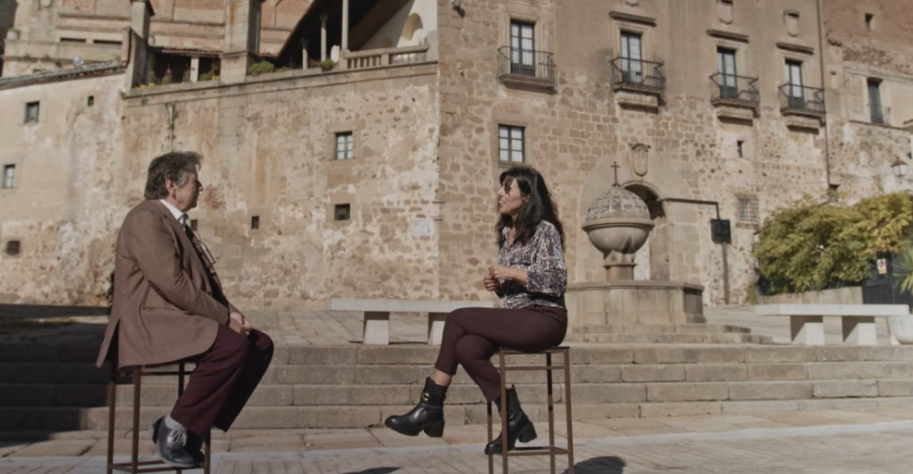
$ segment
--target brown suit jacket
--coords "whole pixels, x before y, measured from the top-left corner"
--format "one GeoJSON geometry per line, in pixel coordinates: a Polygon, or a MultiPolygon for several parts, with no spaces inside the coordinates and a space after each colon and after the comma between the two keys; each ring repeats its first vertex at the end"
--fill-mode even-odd
{"type": "Polygon", "coordinates": [[[118,367],[161,364],[184,359],[207,351],[214,343],[219,325],[228,325],[230,311],[235,310],[222,293],[216,276],[211,284],[204,264],[182,226],[164,204],[156,200],[146,200],[128,213],[119,233],[116,246],[113,303],[105,335],[97,361],[98,367],[110,358],[109,352],[116,348],[118,367]]]}

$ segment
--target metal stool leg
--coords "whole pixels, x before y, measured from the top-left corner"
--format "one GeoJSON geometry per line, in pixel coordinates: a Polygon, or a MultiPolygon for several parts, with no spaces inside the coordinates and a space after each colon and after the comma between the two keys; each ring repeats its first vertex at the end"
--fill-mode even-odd
{"type": "MultiPolygon", "coordinates": [[[[179,397],[183,394],[185,382],[184,383],[185,373],[185,361],[180,361],[178,368],[178,395],[179,397]]],[[[182,474],[183,470],[178,468],[176,470],[176,474],[182,474]]]]}
{"type": "MultiPolygon", "coordinates": [[[[492,404],[489,400],[487,403],[487,440],[493,440],[493,423],[492,408],[492,404]]],[[[494,461],[493,454],[488,454],[488,462],[489,474],[494,474],[494,461]]]]}
{"type": "Polygon", "coordinates": [[[568,460],[568,474],[574,474],[573,436],[572,429],[572,410],[571,387],[570,365],[569,356],[569,349],[565,349],[563,354],[564,362],[565,388],[566,421],[567,427],[567,438],[568,460]]]}
{"type": "Polygon", "coordinates": [[[137,474],[138,470],[139,431],[140,413],[141,385],[142,367],[136,367],[133,371],[134,397],[133,404],[133,428],[132,439],[131,462],[131,474],[137,474]]]}
{"type": "MultiPolygon", "coordinates": [[[[546,370],[547,378],[547,403],[549,430],[549,447],[550,469],[551,474],[556,474],[556,468],[555,458],[554,413],[553,384],[552,370],[550,368],[546,370]]],[[[552,367],[552,357],[551,353],[547,353],[546,356],[547,367],[552,367]]]]}
{"type": "Polygon", "coordinates": [[[204,465],[204,474],[210,474],[211,464],[211,431],[206,433],[204,440],[205,444],[205,450],[204,454],[205,458],[204,465]]]}
{"type": "Polygon", "coordinates": [[[118,372],[116,362],[111,361],[111,372],[109,384],[109,395],[108,400],[109,404],[108,423],[107,458],[107,474],[113,474],[114,441],[115,419],[116,395],[116,384],[118,372]]]}
{"type": "Polygon", "coordinates": [[[502,348],[499,352],[500,378],[501,400],[500,415],[501,413],[502,430],[501,436],[502,446],[502,464],[503,474],[509,474],[508,459],[508,419],[507,402],[506,375],[507,367],[505,363],[505,354],[502,348]]]}

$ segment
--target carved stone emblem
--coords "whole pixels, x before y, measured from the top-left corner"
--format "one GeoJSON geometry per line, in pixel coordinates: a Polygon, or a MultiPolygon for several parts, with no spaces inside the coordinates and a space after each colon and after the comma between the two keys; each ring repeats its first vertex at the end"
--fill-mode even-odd
{"type": "Polygon", "coordinates": [[[630,6],[636,6],[640,3],[639,0],[624,0],[625,3],[630,6]]]}
{"type": "Polygon", "coordinates": [[[648,171],[648,158],[650,147],[651,146],[639,143],[632,146],[630,154],[631,158],[631,168],[635,174],[642,177],[646,175],[648,171]]]}
{"type": "Polygon", "coordinates": [[[719,19],[722,23],[727,24],[733,23],[733,5],[732,1],[718,0],[718,11],[719,19]]]}
{"type": "Polygon", "coordinates": [[[798,36],[799,32],[799,13],[795,11],[786,11],[784,14],[787,33],[792,37],[798,36]]]}

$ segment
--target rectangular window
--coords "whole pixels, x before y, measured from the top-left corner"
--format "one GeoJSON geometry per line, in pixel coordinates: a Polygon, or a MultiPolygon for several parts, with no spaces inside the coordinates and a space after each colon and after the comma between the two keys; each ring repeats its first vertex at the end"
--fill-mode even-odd
{"type": "Polygon", "coordinates": [[[15,171],[16,165],[5,165],[3,169],[2,186],[4,188],[11,188],[15,187],[15,171]]]}
{"type": "Polygon", "coordinates": [[[535,51],[534,28],[534,24],[515,21],[511,21],[510,28],[511,70],[511,74],[531,76],[536,76],[535,51]]]}
{"type": "Polygon", "coordinates": [[[91,107],[94,106],[94,96],[89,96],[87,102],[87,106],[91,107]]]}
{"type": "Polygon", "coordinates": [[[621,64],[622,73],[624,82],[642,84],[644,79],[643,74],[642,35],[635,33],[623,31],[621,34],[621,55],[622,59],[621,64]]]}
{"type": "Polygon", "coordinates": [[[756,198],[738,198],[738,212],[739,222],[743,223],[756,224],[758,223],[758,203],[756,198]]]}
{"type": "Polygon", "coordinates": [[[354,159],[354,136],[353,132],[341,132],[336,134],[335,157],[338,160],[354,159]]]}
{"type": "Polygon", "coordinates": [[[720,79],[721,97],[726,98],[738,98],[739,96],[737,77],[736,56],[736,50],[720,47],[717,48],[718,71],[720,75],[720,79]]]}
{"type": "Polygon", "coordinates": [[[870,31],[874,29],[874,15],[872,14],[865,14],[865,21],[866,29],[870,31]]]}
{"type": "Polygon", "coordinates": [[[334,221],[346,221],[350,220],[350,204],[337,204],[334,208],[334,221]]]}
{"type": "Polygon", "coordinates": [[[21,250],[20,241],[15,240],[7,241],[6,252],[9,255],[18,255],[21,250]]]}
{"type": "Polygon", "coordinates": [[[805,108],[803,80],[802,75],[802,62],[794,60],[787,60],[785,64],[785,77],[787,85],[787,92],[789,99],[790,106],[797,108],[805,108]]]}
{"type": "Polygon", "coordinates": [[[24,123],[36,123],[39,121],[39,117],[40,103],[36,101],[27,103],[25,109],[25,114],[24,123]]]}
{"type": "Polygon", "coordinates": [[[885,124],[885,116],[882,104],[880,92],[881,81],[870,79],[867,81],[870,109],[870,115],[872,123],[885,124]]]}
{"type": "Polygon", "coordinates": [[[121,46],[122,42],[121,41],[111,40],[96,40],[95,39],[94,44],[104,45],[121,46]]]}
{"type": "Polygon", "coordinates": [[[499,143],[498,147],[499,153],[499,161],[504,162],[522,163],[525,162],[525,129],[522,127],[499,125],[499,143]]]}
{"type": "Polygon", "coordinates": [[[253,216],[251,219],[251,229],[255,230],[260,228],[260,220],[259,216],[253,216]]]}
{"type": "Polygon", "coordinates": [[[737,147],[738,157],[743,158],[744,158],[744,146],[745,142],[742,140],[738,140],[737,143],[737,147]]]}

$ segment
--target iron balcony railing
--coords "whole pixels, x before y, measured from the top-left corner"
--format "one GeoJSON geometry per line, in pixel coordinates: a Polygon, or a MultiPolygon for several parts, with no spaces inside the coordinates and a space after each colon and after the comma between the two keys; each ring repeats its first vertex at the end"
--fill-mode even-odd
{"type": "Polygon", "coordinates": [[[522,76],[549,81],[555,83],[557,68],[553,58],[553,53],[504,46],[499,49],[499,73],[502,77],[503,75],[522,76]]]}
{"type": "Polygon", "coordinates": [[[870,104],[869,107],[871,122],[877,124],[891,124],[891,112],[890,108],[886,107],[876,104],[870,104]]]}
{"type": "Polygon", "coordinates": [[[750,106],[757,106],[760,101],[760,94],[757,86],[758,78],[719,73],[710,76],[711,84],[711,98],[714,103],[718,103],[723,102],[744,104],[750,106]]]}
{"type": "Polygon", "coordinates": [[[816,114],[826,114],[825,101],[825,95],[823,89],[788,83],[779,87],[779,95],[781,111],[802,112],[816,114]]]}
{"type": "Polygon", "coordinates": [[[613,75],[612,77],[614,89],[626,89],[643,90],[657,92],[661,92],[665,90],[666,78],[663,70],[664,62],[644,61],[644,60],[621,57],[617,57],[611,60],[613,75]]]}

